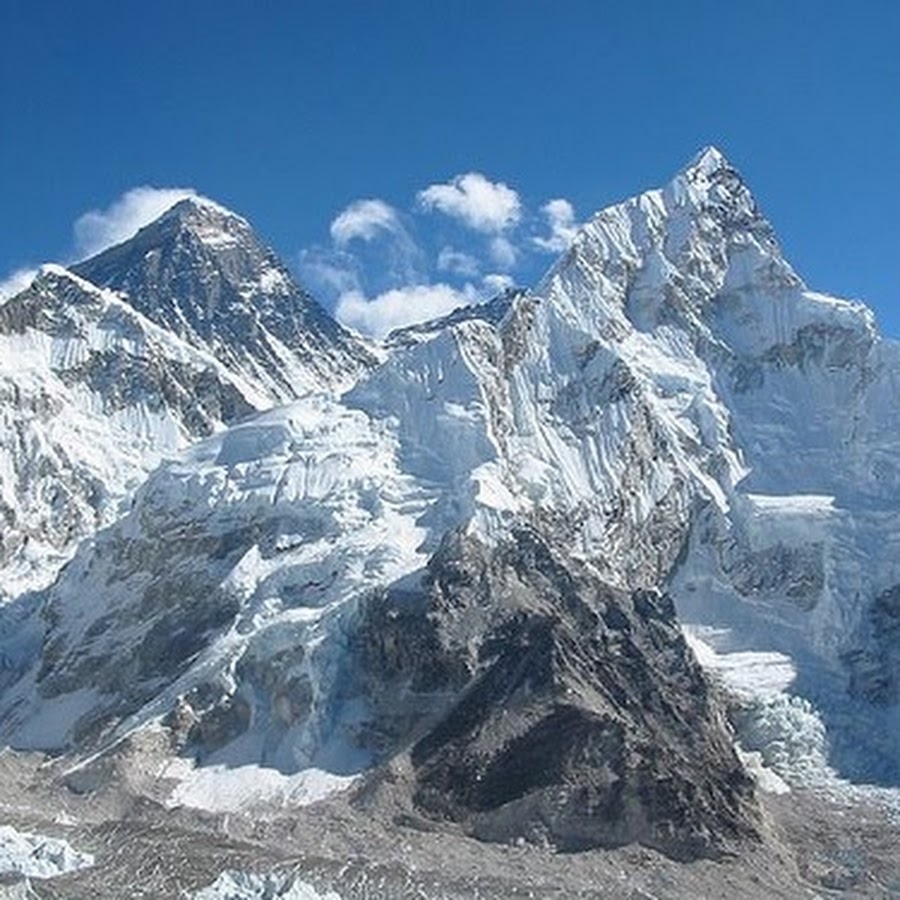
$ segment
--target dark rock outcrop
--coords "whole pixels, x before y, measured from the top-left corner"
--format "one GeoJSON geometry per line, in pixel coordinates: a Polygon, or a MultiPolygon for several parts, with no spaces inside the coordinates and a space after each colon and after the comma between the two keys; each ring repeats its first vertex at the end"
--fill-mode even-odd
{"type": "Polygon", "coordinates": [[[868,614],[862,625],[859,649],[845,654],[844,659],[850,675],[850,690],[852,694],[880,706],[886,707],[900,702],[900,585],[894,585],[876,596],[869,607],[868,614]]]}
{"type": "Polygon", "coordinates": [[[680,634],[669,597],[653,591],[623,592],[604,585],[589,568],[555,552],[536,532],[521,529],[493,550],[455,532],[445,539],[418,591],[408,587],[388,591],[369,602],[356,638],[363,688],[372,700],[377,732],[365,736],[385,757],[408,752],[413,770],[411,800],[421,815],[460,823],[483,840],[547,842],[566,852],[640,842],[678,858],[717,855],[733,841],[758,834],[758,819],[751,783],[734,753],[730,731],[716,698],[680,634]]]}
{"type": "Polygon", "coordinates": [[[211,352],[229,369],[268,379],[270,388],[281,399],[292,399],[305,389],[291,382],[281,347],[287,349],[308,374],[327,382],[360,371],[373,362],[367,350],[298,285],[276,255],[261,242],[244,219],[214,204],[187,197],[128,240],[74,266],[73,271],[97,285],[123,292],[126,300],[141,313],[194,346],[211,352]]]}

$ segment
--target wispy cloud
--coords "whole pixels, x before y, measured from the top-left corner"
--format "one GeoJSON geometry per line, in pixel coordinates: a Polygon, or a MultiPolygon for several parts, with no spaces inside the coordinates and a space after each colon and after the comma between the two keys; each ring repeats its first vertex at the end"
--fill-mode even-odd
{"type": "Polygon", "coordinates": [[[421,208],[427,210],[437,210],[462,222],[472,229],[486,233],[498,233],[518,223],[521,219],[522,207],[518,193],[503,182],[493,182],[477,171],[459,175],[447,183],[433,184],[418,193],[417,198],[421,208]]]}
{"type": "Polygon", "coordinates": [[[338,247],[345,247],[354,239],[370,241],[382,233],[403,231],[403,227],[396,210],[381,199],[362,199],[353,202],[334,218],[330,226],[330,232],[332,239],[338,247]]]}
{"type": "Polygon", "coordinates": [[[511,241],[505,236],[497,236],[490,241],[490,252],[491,258],[498,267],[504,270],[510,270],[514,268],[518,259],[518,251],[511,241]]]}
{"type": "Polygon", "coordinates": [[[546,203],[541,209],[551,233],[545,237],[537,236],[532,239],[535,246],[547,252],[560,253],[567,249],[578,230],[573,206],[567,199],[557,198],[546,203]]]}
{"type": "Polygon", "coordinates": [[[20,268],[2,280],[0,280],[0,301],[16,295],[27,288],[31,283],[36,275],[38,270],[34,268],[20,268]]]}
{"type": "Polygon", "coordinates": [[[395,329],[414,323],[444,316],[461,306],[474,302],[478,296],[471,287],[461,290],[444,283],[413,285],[389,290],[377,296],[370,298],[355,290],[341,295],[336,306],[336,317],[344,323],[379,339],[395,329]]]}
{"type": "Polygon", "coordinates": [[[193,188],[158,188],[150,186],[140,186],[126,192],[105,209],[92,210],[79,217],[74,226],[74,255],[76,259],[86,258],[132,237],[138,230],[151,222],[184,197],[198,196],[193,188]]]}
{"type": "Polygon", "coordinates": [[[404,211],[379,198],[361,199],[349,204],[330,224],[330,244],[305,250],[300,259],[302,278],[323,289],[334,304],[337,317],[346,324],[377,338],[411,323],[448,314],[460,305],[484,301],[516,283],[511,274],[539,275],[540,253],[564,251],[577,231],[575,212],[570,202],[559,197],[544,204],[537,215],[528,211],[516,190],[502,181],[492,181],[479,172],[468,172],[443,183],[433,183],[415,194],[415,205],[404,211]]]}
{"type": "Polygon", "coordinates": [[[400,213],[391,205],[380,199],[354,200],[331,221],[330,230],[333,246],[330,250],[343,258],[337,262],[340,267],[347,268],[347,261],[353,258],[356,271],[380,269],[378,290],[422,281],[427,263],[422,250],[406,226],[400,213]]]}
{"type": "Polygon", "coordinates": [[[484,287],[492,296],[500,293],[505,290],[514,286],[514,280],[508,275],[500,273],[492,273],[484,276],[482,283],[484,287]]]}
{"type": "Polygon", "coordinates": [[[479,276],[481,266],[479,260],[472,254],[458,250],[449,246],[444,246],[439,252],[437,260],[437,267],[439,271],[446,272],[468,278],[479,276]]]}
{"type": "Polygon", "coordinates": [[[299,267],[303,282],[316,292],[322,291],[330,295],[338,295],[360,289],[360,280],[357,259],[353,254],[336,250],[330,247],[313,246],[302,250],[299,255],[299,267]]]}

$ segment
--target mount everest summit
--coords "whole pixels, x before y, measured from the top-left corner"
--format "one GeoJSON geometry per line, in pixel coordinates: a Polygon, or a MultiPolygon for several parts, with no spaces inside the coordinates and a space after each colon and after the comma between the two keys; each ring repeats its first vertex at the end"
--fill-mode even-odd
{"type": "Polygon", "coordinates": [[[378,353],[333,321],[239,217],[206,200],[184,199],[131,239],[71,268],[45,267],[29,288],[0,307],[0,741],[17,751],[49,751],[64,759],[60,790],[102,791],[122,775],[123,756],[153,746],[154,771],[130,772],[135,790],[164,805],[236,809],[223,796],[266,783],[247,803],[304,803],[341,788],[363,809],[389,808],[398,819],[500,842],[524,841],[573,851],[641,843],[681,860],[714,855],[765,835],[759,785],[900,784],[900,562],[892,551],[900,529],[900,346],[881,337],[866,306],[810,291],[790,265],[744,181],[720,153],[710,147],[667,184],[594,215],[538,285],[391,336],[378,353]]]}
{"type": "Polygon", "coordinates": [[[240,418],[313,390],[332,390],[351,381],[372,362],[369,352],[305,294],[241,218],[204,199],[184,199],[132,239],[70,269],[46,265],[29,288],[0,306],[0,388],[3,437],[0,441],[0,512],[4,526],[0,538],[1,598],[49,582],[79,541],[119,516],[137,486],[162,458],[240,418]]]}

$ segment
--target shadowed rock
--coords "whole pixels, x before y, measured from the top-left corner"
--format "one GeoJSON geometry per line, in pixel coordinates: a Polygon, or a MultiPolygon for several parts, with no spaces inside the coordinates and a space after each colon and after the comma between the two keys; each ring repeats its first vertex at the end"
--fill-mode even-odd
{"type": "Polygon", "coordinates": [[[590,570],[555,553],[535,532],[520,529],[508,542],[489,550],[474,539],[450,534],[432,560],[418,596],[409,589],[385,592],[370,603],[357,639],[363,682],[373,699],[379,749],[387,755],[408,749],[413,767],[412,803],[431,818],[456,821],[482,839],[504,841],[521,838],[571,851],[640,842],[682,859],[718,854],[733,841],[758,835],[758,818],[751,785],[734,753],[729,727],[702,673],[680,634],[669,597],[649,590],[629,594],[603,585],[590,570]]]}

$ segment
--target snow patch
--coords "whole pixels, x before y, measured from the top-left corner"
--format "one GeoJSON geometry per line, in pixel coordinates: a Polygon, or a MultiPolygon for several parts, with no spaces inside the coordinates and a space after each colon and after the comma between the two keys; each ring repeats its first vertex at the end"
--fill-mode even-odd
{"type": "Polygon", "coordinates": [[[687,641],[698,661],[708,671],[719,677],[728,689],[742,697],[768,696],[785,693],[796,677],[796,669],[790,657],[783,653],[764,651],[742,651],[718,652],[714,647],[715,638],[726,639],[731,635],[727,629],[705,628],[687,625],[683,630],[687,641]]]}
{"type": "Polygon", "coordinates": [[[0,875],[11,874],[44,879],[93,866],[95,857],[91,854],[77,851],[65,840],[27,832],[21,832],[12,826],[4,825],[0,827],[0,875]]]}
{"type": "Polygon", "coordinates": [[[319,892],[313,885],[299,879],[280,875],[259,875],[238,871],[226,871],[221,874],[212,885],[193,894],[191,900],[341,900],[340,895],[332,891],[319,892]]]}
{"type": "Polygon", "coordinates": [[[261,806],[272,808],[310,805],[349,788],[356,780],[356,776],[339,775],[316,768],[309,768],[288,776],[276,770],[255,765],[232,767],[221,765],[194,767],[182,760],[176,760],[168,766],[162,778],[178,777],[180,782],[165,802],[169,808],[185,806],[217,813],[235,812],[261,806]]]}
{"type": "MultiPolygon", "coordinates": [[[[797,671],[791,658],[784,653],[725,649],[737,637],[728,629],[688,625],[683,628],[686,639],[701,665],[730,691],[738,704],[733,714],[738,734],[738,753],[763,792],[786,793],[793,787],[801,787],[843,800],[856,800],[875,803],[900,814],[900,789],[853,783],[839,774],[830,762],[833,737],[829,732],[824,714],[809,699],[790,692],[797,671]]],[[[862,734],[871,726],[862,710],[854,721],[851,709],[844,728],[862,734]]]]}

